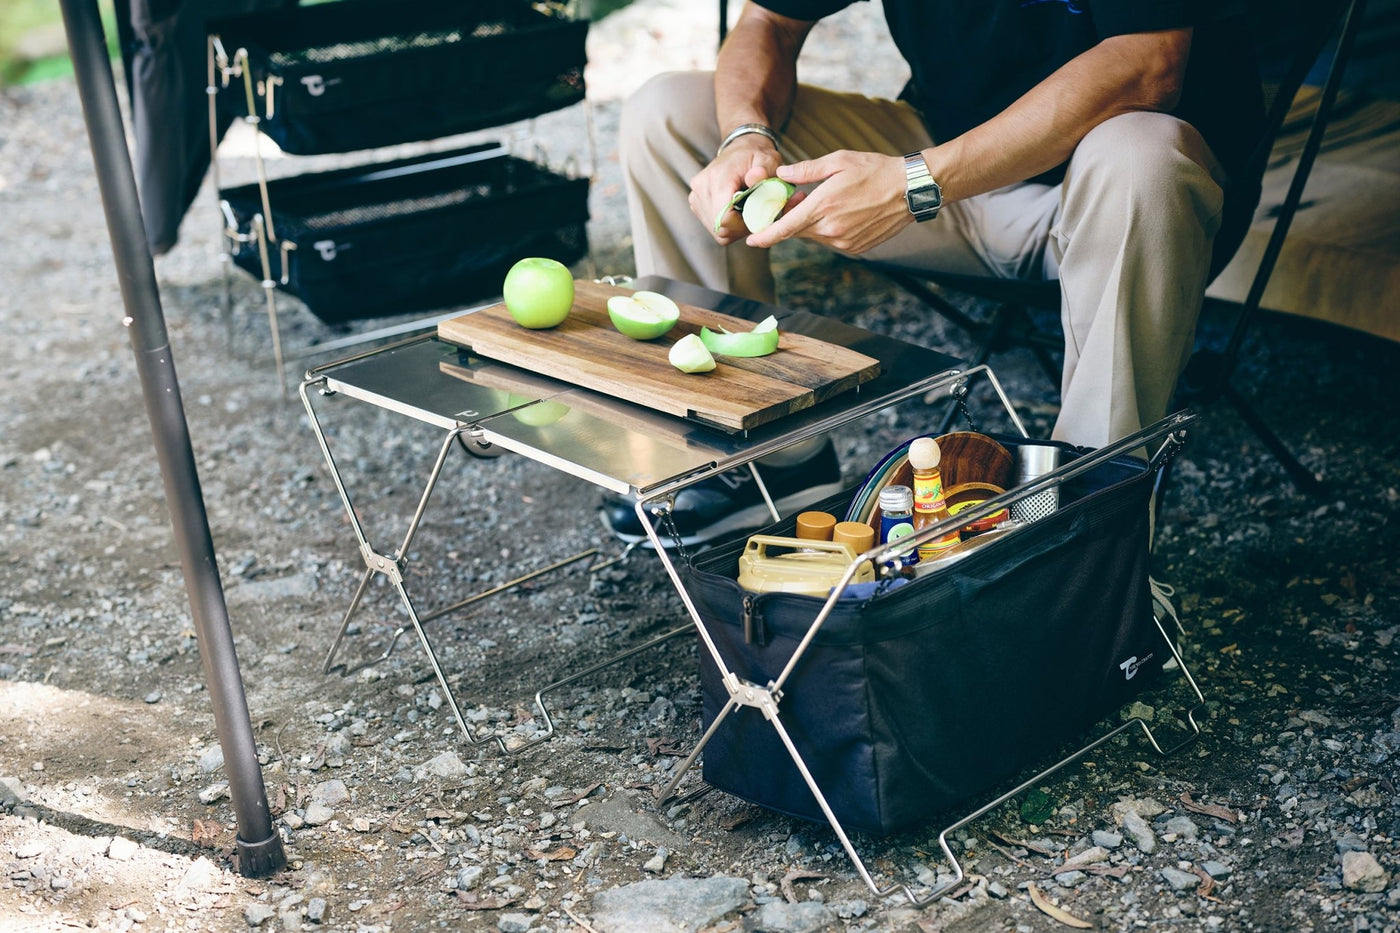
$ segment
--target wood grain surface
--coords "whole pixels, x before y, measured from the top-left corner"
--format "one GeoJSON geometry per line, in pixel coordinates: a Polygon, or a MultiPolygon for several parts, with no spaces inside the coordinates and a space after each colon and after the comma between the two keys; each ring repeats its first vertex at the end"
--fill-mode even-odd
{"type": "Polygon", "coordinates": [[[518,325],[502,303],[439,323],[438,334],[444,340],[470,349],[474,354],[664,412],[733,431],[747,430],[808,407],[878,376],[878,360],[831,343],[780,330],[779,350],[769,356],[754,358],[717,357],[717,369],[703,374],[684,374],[670,364],[667,353],[677,340],[704,327],[746,332],[754,323],[683,303],[680,321],[665,337],[640,342],[618,333],[612,325],[605,308],[608,298],[631,290],[581,280],[575,283],[575,302],[569,318],[555,328],[534,331],[518,325]]]}

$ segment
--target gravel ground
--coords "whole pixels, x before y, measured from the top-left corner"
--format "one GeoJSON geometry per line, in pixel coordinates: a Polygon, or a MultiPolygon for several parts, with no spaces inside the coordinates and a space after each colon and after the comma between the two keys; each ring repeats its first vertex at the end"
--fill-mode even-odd
{"type": "MultiPolygon", "coordinates": [[[[1176,586],[1185,658],[1206,693],[1200,740],[1166,759],[1126,737],[954,835],[969,882],[924,911],[866,889],[827,828],[790,819],[713,791],[658,809],[652,795],[699,733],[695,646],[682,638],[554,693],[557,735],[543,747],[512,757],[462,744],[420,650],[406,640],[389,660],[346,676],[321,674],[322,660],[359,573],[353,540],[299,404],[279,392],[259,295],[250,280],[233,280],[234,315],[224,320],[212,193],[202,193],[179,245],[156,266],[273,811],[291,866],[271,879],[249,880],[231,871],[233,821],[195,639],[126,334],[76,92],[61,82],[0,92],[0,310],[11,337],[0,343],[0,523],[9,555],[0,576],[0,930],[262,929],[566,931],[1051,930],[1068,926],[1035,899],[1096,930],[1400,930],[1400,527],[1400,462],[1393,411],[1400,357],[1395,346],[1290,319],[1262,319],[1238,380],[1328,489],[1318,500],[1298,494],[1230,408],[1211,404],[1174,470],[1153,561],[1156,576],[1176,586]]],[[[530,698],[541,684],[678,625],[684,612],[656,562],[638,556],[592,575],[577,567],[435,622],[444,663],[475,727],[525,737],[540,729],[530,698]]],[[[601,544],[592,488],[510,455],[447,473],[410,560],[425,607],[505,581],[513,570],[601,544]]],[[[593,27],[589,92],[598,154],[587,274],[632,271],[613,139],[619,98],[663,62],[706,62],[714,32],[711,5],[643,0],[593,27]]],[[[368,527],[396,537],[440,441],[436,431],[348,402],[335,407],[334,440],[368,527]]],[[[781,252],[784,302],[957,354],[966,342],[864,271],[796,249],[781,252]]],[[[874,5],[859,4],[829,27],[857,52],[804,61],[809,78],[889,93],[898,84],[874,5]]],[[[927,886],[946,874],[932,828],[856,841],[878,879],[927,886]]],[[[931,409],[913,406],[838,439],[851,481],[894,440],[925,429],[931,409]]],[[[993,363],[1037,431],[1054,417],[1054,394],[1032,361],[1010,352],[993,363]]],[[[377,591],[347,650],[372,654],[397,624],[392,593],[377,591]]],[[[586,156],[577,112],[529,126],[554,159],[586,156]]],[[[1132,708],[1175,736],[1184,692],[1169,683],[1132,708]]],[[[292,348],[340,336],[285,299],[284,336],[292,348]]],[[[231,172],[248,171],[245,139],[227,144],[231,172]]]]}

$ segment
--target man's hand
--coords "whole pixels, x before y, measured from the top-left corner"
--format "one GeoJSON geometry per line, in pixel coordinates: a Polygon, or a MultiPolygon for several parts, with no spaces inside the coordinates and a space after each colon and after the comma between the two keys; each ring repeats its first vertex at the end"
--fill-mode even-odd
{"type": "Polygon", "coordinates": [[[782,160],[770,142],[761,135],[752,134],[734,141],[712,162],[692,179],[689,200],[691,210],[721,245],[727,245],[744,239],[749,233],[737,211],[726,211],[717,230],[716,220],[736,193],[774,174],[782,160]]]}
{"type": "Polygon", "coordinates": [[[913,221],[904,198],[905,175],[902,157],[843,150],[809,161],[778,167],[775,175],[795,185],[817,185],[807,193],[800,190],[790,199],[786,213],[765,230],[747,237],[747,244],[764,249],[790,237],[809,239],[846,254],[859,255],[888,240],[913,221]]]}

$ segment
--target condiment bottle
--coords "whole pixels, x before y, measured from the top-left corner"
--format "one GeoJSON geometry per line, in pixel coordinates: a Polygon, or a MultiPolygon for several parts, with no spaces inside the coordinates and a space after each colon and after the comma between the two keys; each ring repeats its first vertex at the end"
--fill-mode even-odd
{"type": "MultiPolygon", "coordinates": [[[[939,467],[941,460],[941,448],[933,437],[920,437],[912,441],[908,449],[909,462],[913,472],[913,527],[916,532],[951,517],[947,504],[943,481],[939,467]]],[[[920,560],[934,559],[961,541],[960,531],[955,528],[944,535],[919,545],[918,556],[920,560]]]]}
{"type": "MultiPolygon", "coordinates": [[[[881,512],[880,542],[887,544],[893,543],[914,533],[913,516],[914,495],[910,487],[902,485],[887,485],[880,491],[878,502],[881,512]]],[[[900,556],[905,566],[917,563],[918,559],[917,549],[911,549],[900,556]]]]}

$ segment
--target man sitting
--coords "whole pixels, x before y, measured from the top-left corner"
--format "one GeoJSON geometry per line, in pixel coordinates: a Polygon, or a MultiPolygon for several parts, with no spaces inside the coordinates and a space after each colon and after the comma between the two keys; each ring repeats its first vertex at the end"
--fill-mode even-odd
{"type": "MultiPolygon", "coordinates": [[[[1196,320],[1209,279],[1239,243],[1258,198],[1258,180],[1239,177],[1262,119],[1262,97],[1239,3],[1189,0],[885,0],[893,40],[910,66],[911,77],[898,100],[878,100],[797,83],[797,58],[814,24],[853,0],[751,0],[721,49],[715,71],[662,73],[637,91],[625,106],[619,135],[638,275],[659,275],[766,302],[776,301],[768,247],[797,236],[848,255],[913,268],[982,276],[1059,280],[1065,344],[1060,413],[1051,436],[1078,445],[1099,447],[1163,417],[1193,344],[1196,320]],[[768,229],[750,234],[736,211],[714,222],[736,191],[775,175],[799,187],[783,215],[768,229]]],[[[752,482],[726,490],[724,476],[683,491],[673,512],[682,536],[698,542],[756,503],[752,482]]],[[[808,468],[788,464],[769,486],[774,498],[800,508],[804,488],[839,485],[839,466],[827,447],[808,468]]],[[[629,501],[612,497],[604,502],[603,521],[623,539],[642,535],[629,501]]]]}

